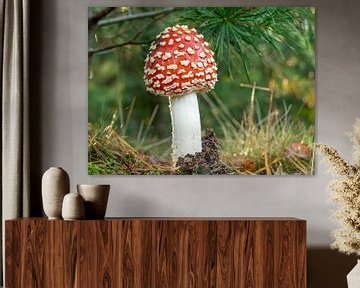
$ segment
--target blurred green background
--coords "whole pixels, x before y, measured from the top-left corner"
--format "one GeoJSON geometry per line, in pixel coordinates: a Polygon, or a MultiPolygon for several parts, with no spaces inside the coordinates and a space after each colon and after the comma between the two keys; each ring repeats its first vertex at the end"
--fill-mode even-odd
{"type": "MultiPolygon", "coordinates": [[[[132,146],[163,161],[170,160],[171,124],[167,97],[152,95],[146,91],[143,81],[144,61],[151,43],[162,30],[169,26],[185,24],[198,30],[210,44],[215,53],[215,58],[218,65],[218,81],[213,91],[205,95],[198,95],[202,125],[202,129],[212,128],[225,150],[229,130],[227,126],[235,126],[236,133],[246,134],[246,120],[250,113],[254,114],[254,125],[259,128],[271,112],[275,115],[270,125],[280,125],[282,114],[286,119],[288,126],[279,128],[290,133],[300,134],[286,140],[286,145],[293,142],[304,142],[310,145],[313,140],[315,117],[315,9],[308,7],[246,7],[212,8],[200,7],[180,8],[90,7],[89,12],[89,29],[88,114],[89,129],[96,132],[104,129],[109,125],[132,146]],[[251,103],[252,88],[243,87],[239,84],[255,85],[270,88],[274,97],[269,111],[270,92],[255,89],[255,102],[251,103]],[[248,111],[252,103],[254,111],[248,111]]],[[[89,156],[89,163],[97,161],[89,156]]],[[[233,147],[226,152],[233,153],[233,147]]]]}

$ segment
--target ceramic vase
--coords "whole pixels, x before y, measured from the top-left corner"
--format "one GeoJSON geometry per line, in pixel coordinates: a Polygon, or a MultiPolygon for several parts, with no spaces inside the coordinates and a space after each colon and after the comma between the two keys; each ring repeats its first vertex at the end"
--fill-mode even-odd
{"type": "Polygon", "coordinates": [[[80,184],[82,185],[77,185],[77,189],[78,193],[82,196],[85,202],[85,219],[103,219],[105,216],[108,199],[110,189],[110,185],[90,185],[80,184]]]}
{"type": "Polygon", "coordinates": [[[63,200],[62,209],[62,216],[64,220],[78,220],[83,219],[85,215],[84,208],[84,201],[81,195],[80,194],[75,192],[76,193],[70,193],[66,195],[65,196],[63,200]]]}
{"type": "Polygon", "coordinates": [[[357,264],[350,272],[347,276],[347,280],[348,288],[359,288],[360,286],[360,259],[359,261],[358,259],[357,264]]]}
{"type": "Polygon", "coordinates": [[[42,181],[42,192],[43,208],[45,212],[49,219],[61,219],[62,205],[63,199],[65,195],[69,193],[69,182],[70,184],[69,176],[66,171],[59,167],[51,167],[43,174],[42,181]]]}

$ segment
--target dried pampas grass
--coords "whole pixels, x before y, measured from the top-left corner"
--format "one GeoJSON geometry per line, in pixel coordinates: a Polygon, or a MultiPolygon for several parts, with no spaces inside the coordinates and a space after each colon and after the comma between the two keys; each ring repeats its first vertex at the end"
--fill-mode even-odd
{"type": "Polygon", "coordinates": [[[338,210],[334,213],[332,218],[343,226],[332,233],[334,240],[331,247],[347,254],[355,254],[360,255],[360,118],[355,121],[355,123],[350,138],[353,143],[353,153],[355,165],[351,165],[340,156],[336,149],[324,144],[316,144],[315,146],[317,151],[323,154],[327,163],[329,164],[332,174],[342,176],[342,177],[333,179],[330,183],[329,188],[331,192],[331,198],[339,206],[338,210]]]}

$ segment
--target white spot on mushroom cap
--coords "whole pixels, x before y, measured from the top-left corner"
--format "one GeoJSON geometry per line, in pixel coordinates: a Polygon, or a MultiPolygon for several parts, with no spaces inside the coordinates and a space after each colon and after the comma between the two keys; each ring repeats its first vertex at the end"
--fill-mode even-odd
{"type": "Polygon", "coordinates": [[[181,49],[185,47],[186,46],[182,43],[180,43],[179,45],[179,49],[180,47],[181,49]]]}
{"type": "Polygon", "coordinates": [[[190,86],[191,86],[191,82],[187,81],[189,82],[185,82],[181,83],[182,88],[186,88],[190,86]]]}
{"type": "Polygon", "coordinates": [[[153,82],[153,80],[151,79],[145,79],[145,84],[147,85],[151,85],[153,82]]]}
{"type": "Polygon", "coordinates": [[[200,52],[199,55],[199,57],[204,58],[206,58],[206,54],[204,52],[200,52]]]}
{"type": "Polygon", "coordinates": [[[155,76],[155,78],[160,79],[166,78],[165,77],[163,74],[159,73],[155,76]]]}
{"type": "Polygon", "coordinates": [[[182,60],[181,59],[180,64],[186,67],[190,64],[190,61],[188,60],[182,60]]]}
{"type": "Polygon", "coordinates": [[[164,41],[160,42],[161,47],[162,46],[165,46],[167,44],[165,43],[167,42],[164,41]]]}
{"type": "Polygon", "coordinates": [[[163,56],[162,57],[163,60],[166,60],[172,57],[171,53],[169,52],[165,52],[163,56]]]}
{"type": "Polygon", "coordinates": [[[195,53],[193,49],[190,47],[188,47],[187,50],[188,54],[193,55],[195,53]]]}
{"type": "Polygon", "coordinates": [[[163,52],[159,51],[157,51],[154,56],[155,57],[161,58],[160,57],[162,56],[163,52]]]}
{"type": "Polygon", "coordinates": [[[164,87],[164,91],[168,92],[169,91],[174,89],[180,85],[179,83],[175,82],[171,84],[172,85],[166,86],[164,87]]]}
{"type": "Polygon", "coordinates": [[[181,38],[176,38],[175,40],[176,42],[180,42],[181,40],[181,38]]]}
{"type": "Polygon", "coordinates": [[[187,74],[181,75],[181,79],[193,78],[194,76],[193,72],[190,70],[187,74]]]}
{"type": "Polygon", "coordinates": [[[210,74],[213,73],[213,69],[209,67],[209,69],[208,67],[205,71],[206,74],[210,74]]]}
{"type": "Polygon", "coordinates": [[[198,78],[194,78],[196,79],[191,80],[191,83],[195,84],[197,87],[200,87],[206,84],[206,81],[204,79],[198,78]]]}
{"type": "Polygon", "coordinates": [[[191,41],[192,37],[191,39],[191,36],[185,36],[185,40],[187,41],[191,41]]]}
{"type": "Polygon", "coordinates": [[[154,41],[150,46],[149,51],[154,51],[152,50],[156,49],[156,45],[154,41]]]}
{"type": "Polygon", "coordinates": [[[170,46],[173,45],[174,41],[175,40],[171,39],[168,41],[168,45],[170,46]]]}
{"type": "Polygon", "coordinates": [[[175,64],[170,64],[172,65],[168,65],[166,68],[170,70],[176,70],[177,69],[177,65],[175,64]]]}
{"type": "Polygon", "coordinates": [[[166,80],[164,80],[160,83],[167,84],[173,81],[173,78],[170,76],[168,76],[164,79],[166,80]]]}
{"type": "Polygon", "coordinates": [[[185,52],[180,52],[182,51],[178,52],[175,56],[175,58],[177,58],[181,56],[184,56],[185,54],[185,52]]]}

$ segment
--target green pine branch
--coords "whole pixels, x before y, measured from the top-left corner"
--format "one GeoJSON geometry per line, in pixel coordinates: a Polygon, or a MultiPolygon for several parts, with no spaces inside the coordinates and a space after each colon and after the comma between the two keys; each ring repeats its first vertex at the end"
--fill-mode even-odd
{"type": "Polygon", "coordinates": [[[307,49],[306,44],[309,42],[304,39],[307,35],[307,30],[312,28],[314,13],[312,8],[304,7],[230,7],[223,8],[215,7],[199,7],[193,9],[185,10],[180,13],[179,21],[196,27],[206,38],[210,42],[219,61],[228,67],[228,71],[233,70],[239,70],[239,67],[232,67],[234,63],[238,63],[233,58],[239,58],[249,82],[251,82],[249,71],[253,57],[258,57],[262,60],[264,51],[271,50],[281,55],[284,44],[289,49],[296,51],[301,51],[301,49],[307,49]]]}

